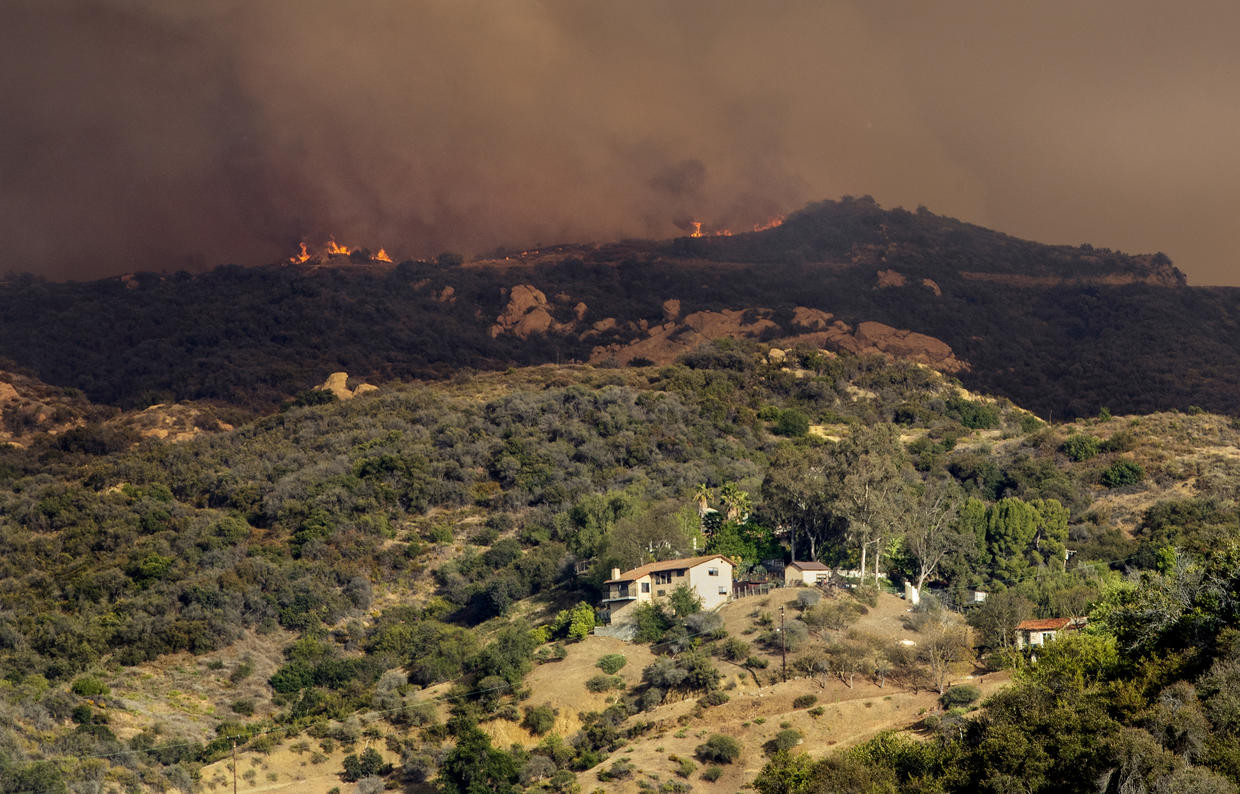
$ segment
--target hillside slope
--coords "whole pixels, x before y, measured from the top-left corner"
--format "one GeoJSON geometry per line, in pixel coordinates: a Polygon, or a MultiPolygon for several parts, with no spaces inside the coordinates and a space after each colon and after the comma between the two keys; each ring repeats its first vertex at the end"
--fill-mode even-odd
{"type": "Polygon", "coordinates": [[[96,402],[139,408],[174,400],[215,399],[266,410],[320,381],[324,373],[345,370],[373,382],[546,362],[667,362],[708,339],[728,336],[908,358],[952,371],[972,388],[1009,397],[1044,417],[1094,416],[1103,406],[1125,413],[1198,407],[1231,413],[1240,398],[1240,290],[1192,288],[1162,254],[1131,256],[1100,248],[1039,245],[923,211],[885,210],[866,198],[812,204],[773,229],[730,236],[563,246],[534,251],[499,252],[462,265],[450,255],[433,262],[218,268],[206,274],[141,274],[89,283],[54,284],[21,277],[0,285],[0,353],[49,383],[78,388],[96,402]]]}

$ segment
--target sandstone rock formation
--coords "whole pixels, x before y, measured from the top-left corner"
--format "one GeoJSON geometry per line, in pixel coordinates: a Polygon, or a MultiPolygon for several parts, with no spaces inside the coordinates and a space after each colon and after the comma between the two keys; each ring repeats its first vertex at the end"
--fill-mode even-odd
{"type": "Polygon", "coordinates": [[[878,270],[876,274],[877,278],[875,288],[877,289],[895,287],[902,287],[907,284],[907,280],[905,276],[897,271],[892,269],[878,270]]]}
{"type": "MultiPolygon", "coordinates": [[[[573,328],[571,323],[557,323],[554,319],[546,295],[540,290],[528,284],[517,284],[510,289],[508,302],[502,314],[497,317],[489,332],[492,339],[506,333],[525,339],[534,333],[564,332],[573,328]]],[[[584,319],[587,309],[586,304],[578,302],[574,308],[574,315],[578,322],[584,319]]],[[[563,295],[564,303],[571,299],[568,295],[563,295]]]]}
{"type": "Polygon", "coordinates": [[[340,400],[349,400],[366,393],[379,390],[376,386],[366,383],[359,384],[356,388],[350,389],[347,384],[348,375],[345,371],[331,373],[322,385],[315,387],[316,390],[326,391],[330,392],[340,400]]]}
{"type": "MultiPolygon", "coordinates": [[[[860,323],[855,329],[827,312],[806,307],[795,307],[789,330],[801,331],[773,339],[771,344],[779,346],[767,356],[774,363],[784,347],[813,347],[847,351],[856,354],[879,354],[923,364],[947,372],[957,372],[968,369],[968,364],[956,358],[950,346],[935,337],[870,321],[860,323]]],[[[722,338],[759,338],[778,328],[769,309],[752,309],[694,313],[685,317],[683,322],[667,322],[649,329],[646,335],[629,343],[594,347],[590,357],[591,362],[613,361],[624,365],[635,359],[648,360],[657,364],[667,364],[711,339],[722,338]]]]}
{"type": "Polygon", "coordinates": [[[232,430],[233,426],[218,419],[212,412],[196,404],[155,404],[141,411],[127,413],[106,423],[114,426],[128,428],[144,438],[155,438],[174,443],[191,440],[209,432],[220,432],[232,430]]]}

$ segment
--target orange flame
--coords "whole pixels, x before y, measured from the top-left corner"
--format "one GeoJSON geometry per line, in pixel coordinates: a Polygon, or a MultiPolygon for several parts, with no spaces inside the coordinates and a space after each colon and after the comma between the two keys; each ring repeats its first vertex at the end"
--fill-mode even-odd
{"type": "Polygon", "coordinates": [[[759,232],[775,228],[781,226],[784,221],[784,216],[776,216],[765,222],[767,223],[756,224],[752,227],[754,232],[759,232]]]}
{"type": "Polygon", "coordinates": [[[703,233],[701,229],[703,223],[699,221],[691,221],[694,230],[690,233],[690,237],[695,238],[699,238],[703,236],[703,233]]]}
{"type": "Polygon", "coordinates": [[[307,248],[306,242],[300,242],[300,253],[289,258],[289,262],[296,264],[302,264],[308,261],[310,258],[307,248]]]}
{"type": "Polygon", "coordinates": [[[384,248],[380,248],[378,252],[371,257],[373,261],[390,263],[393,261],[384,248]]]}
{"type": "Polygon", "coordinates": [[[348,255],[351,253],[351,249],[347,246],[338,245],[334,239],[334,236],[331,236],[327,245],[326,250],[329,255],[348,255]]]}

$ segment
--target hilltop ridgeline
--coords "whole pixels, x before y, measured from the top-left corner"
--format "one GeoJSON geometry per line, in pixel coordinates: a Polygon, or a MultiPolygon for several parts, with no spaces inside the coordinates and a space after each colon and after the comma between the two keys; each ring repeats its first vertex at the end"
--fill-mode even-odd
{"type": "Polygon", "coordinates": [[[904,358],[954,373],[968,386],[1008,397],[1046,417],[1091,416],[1104,406],[1123,412],[1199,407],[1227,413],[1240,398],[1240,290],[1190,287],[1164,254],[1133,256],[1089,246],[1051,246],[1025,241],[928,212],[883,209],[867,198],[812,204],[769,230],[726,236],[563,246],[517,252],[497,251],[469,263],[449,254],[432,261],[303,266],[221,267],[203,274],[136,274],[93,282],[56,284],[18,276],[0,286],[0,357],[48,383],[80,389],[93,401],[128,407],[207,398],[265,411],[321,381],[324,373],[343,369],[372,382],[550,362],[664,363],[712,338],[745,337],[774,344],[904,358]]]}

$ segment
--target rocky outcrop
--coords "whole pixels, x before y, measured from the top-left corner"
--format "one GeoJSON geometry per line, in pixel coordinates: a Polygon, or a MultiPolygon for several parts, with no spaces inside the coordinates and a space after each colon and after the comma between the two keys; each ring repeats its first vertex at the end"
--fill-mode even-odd
{"type": "MultiPolygon", "coordinates": [[[[497,317],[489,332],[492,339],[506,333],[525,339],[534,334],[545,334],[551,332],[566,332],[574,329],[574,323],[559,323],[554,318],[546,294],[529,284],[519,284],[509,289],[508,302],[502,314],[497,317]]],[[[589,307],[579,301],[572,309],[576,324],[584,321],[589,307]]],[[[568,303],[572,298],[565,294],[556,297],[562,303],[568,303]]]]}
{"type": "MultiPolygon", "coordinates": [[[[777,347],[768,354],[768,360],[775,361],[784,348],[813,347],[847,351],[858,355],[878,354],[922,364],[947,372],[957,372],[968,369],[968,364],[956,358],[950,346],[935,337],[870,321],[860,323],[856,329],[825,311],[796,306],[789,330],[800,331],[771,340],[777,347]]],[[[710,340],[720,338],[769,338],[771,330],[780,328],[771,318],[774,313],[768,309],[751,309],[692,313],[681,322],[667,322],[649,329],[645,336],[628,343],[594,347],[589,360],[596,363],[611,361],[625,365],[636,359],[665,365],[710,340]]]]}
{"type": "Polygon", "coordinates": [[[220,420],[208,409],[196,404],[155,404],[141,411],[127,413],[105,424],[131,430],[144,438],[154,438],[173,443],[191,440],[209,432],[222,432],[234,429],[232,425],[220,420]]]}
{"type": "Polygon", "coordinates": [[[967,364],[956,358],[950,346],[934,337],[904,329],[899,329],[877,322],[867,321],[859,324],[850,343],[843,339],[839,344],[842,348],[859,354],[863,353],[878,352],[897,358],[924,364],[943,371],[956,372],[967,369],[967,364]]]}
{"type": "Polygon", "coordinates": [[[330,374],[322,385],[315,387],[315,390],[326,391],[330,392],[340,400],[350,400],[357,396],[378,390],[378,387],[367,383],[362,383],[351,389],[348,385],[348,374],[342,371],[330,374]]]}
{"type": "Polygon", "coordinates": [[[764,309],[750,310],[731,310],[695,312],[685,317],[682,322],[667,322],[649,328],[645,337],[626,344],[617,344],[595,347],[589,359],[594,363],[609,361],[626,364],[635,359],[643,359],[659,364],[670,364],[678,357],[713,339],[729,337],[736,338],[752,338],[760,336],[769,329],[779,327],[769,318],[771,311],[764,309]]]}
{"type": "Polygon", "coordinates": [[[886,269],[877,271],[875,289],[889,288],[894,287],[902,287],[907,284],[907,280],[904,275],[892,269],[886,269]]]}

